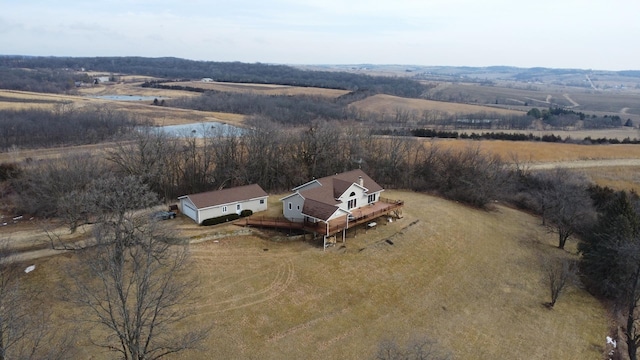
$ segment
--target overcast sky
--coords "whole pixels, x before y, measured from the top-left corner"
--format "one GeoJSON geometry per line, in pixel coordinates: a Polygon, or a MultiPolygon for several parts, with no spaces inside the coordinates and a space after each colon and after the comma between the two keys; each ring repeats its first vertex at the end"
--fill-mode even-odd
{"type": "Polygon", "coordinates": [[[485,66],[498,65],[613,70],[640,69],[640,0],[634,0],[350,0],[236,0],[230,1],[178,0],[105,0],[98,1],[40,0],[0,0],[0,54],[72,56],[170,56],[198,60],[255,62],[289,64],[396,64],[466,66],[485,66]]]}

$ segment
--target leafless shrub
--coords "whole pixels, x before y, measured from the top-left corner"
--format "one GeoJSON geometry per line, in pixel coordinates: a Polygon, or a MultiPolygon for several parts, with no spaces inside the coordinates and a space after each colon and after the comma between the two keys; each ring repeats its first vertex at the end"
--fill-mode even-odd
{"type": "Polygon", "coordinates": [[[436,341],[428,337],[415,337],[403,346],[398,344],[397,340],[391,339],[382,340],[379,344],[375,359],[380,360],[447,360],[451,358],[449,354],[439,346],[436,341]]]}

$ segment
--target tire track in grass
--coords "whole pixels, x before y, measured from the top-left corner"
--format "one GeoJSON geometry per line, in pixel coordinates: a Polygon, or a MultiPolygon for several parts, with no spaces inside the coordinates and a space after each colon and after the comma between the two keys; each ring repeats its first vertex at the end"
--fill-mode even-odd
{"type": "MultiPolygon", "coordinates": [[[[228,300],[218,301],[214,299],[206,303],[197,306],[201,308],[208,307],[218,307],[218,309],[203,312],[199,312],[199,315],[215,314],[228,311],[253,306],[268,301],[277,297],[283,293],[290,285],[293,281],[295,272],[293,263],[290,259],[286,259],[278,268],[278,271],[273,281],[266,287],[259,290],[243,294],[241,296],[232,298],[228,300]]],[[[253,276],[243,279],[244,280],[253,277],[253,276]]],[[[236,280],[235,284],[239,284],[236,280]]]]}
{"type": "Polygon", "coordinates": [[[303,330],[307,329],[316,324],[333,318],[339,315],[345,314],[348,310],[348,308],[344,308],[339,310],[338,310],[310,320],[298,325],[292,327],[284,331],[279,332],[272,335],[266,340],[269,342],[274,342],[284,338],[297,332],[303,330]]]}

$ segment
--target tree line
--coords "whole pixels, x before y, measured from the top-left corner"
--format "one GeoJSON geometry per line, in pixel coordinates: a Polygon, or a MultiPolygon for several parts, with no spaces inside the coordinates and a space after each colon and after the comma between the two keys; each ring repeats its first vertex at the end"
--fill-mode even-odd
{"type": "Polygon", "coordinates": [[[640,144],[640,139],[627,137],[622,140],[615,138],[596,138],[586,137],[581,140],[572,138],[568,136],[564,138],[553,134],[538,136],[531,133],[527,134],[521,133],[492,132],[478,133],[460,133],[456,131],[451,131],[424,128],[420,129],[412,129],[407,131],[392,129],[379,129],[373,130],[373,134],[383,135],[406,136],[412,136],[428,138],[446,138],[461,139],[484,140],[528,141],[559,143],[570,143],[590,145],[595,144],[640,144]]]}
{"type": "Polygon", "coordinates": [[[525,198],[537,200],[521,201],[523,191],[539,185],[533,173],[523,177],[501,158],[481,150],[480,144],[471,145],[461,150],[448,149],[435,142],[426,142],[420,138],[374,136],[370,131],[355,124],[344,126],[335,122],[313,121],[305,127],[295,129],[255,117],[248,120],[250,127],[242,135],[228,134],[222,129],[203,129],[204,136],[200,138],[188,133],[176,138],[154,129],[133,132],[129,138],[120,141],[103,156],[75,155],[59,159],[16,164],[4,164],[1,168],[17,197],[15,203],[16,211],[45,217],[58,215],[60,199],[77,189],[85,188],[92,180],[110,174],[121,176],[136,176],[165,202],[173,202],[181,195],[255,183],[272,192],[286,191],[308,180],[358,168],[362,169],[384,187],[431,192],[481,208],[487,207],[495,200],[510,201],[541,213],[545,207],[540,204],[539,196],[530,195],[525,198]]]}
{"type": "Polygon", "coordinates": [[[301,70],[290,66],[255,63],[196,61],[170,57],[158,58],[130,57],[37,57],[5,56],[0,58],[0,68],[53,69],[87,69],[104,72],[151,76],[172,79],[189,79],[211,78],[216,81],[229,82],[275,84],[351,90],[367,89],[375,92],[407,97],[418,97],[430,87],[410,79],[393,77],[373,76],[343,72],[301,70]]]}
{"type": "Polygon", "coordinates": [[[36,92],[49,93],[71,93],[75,91],[76,87],[75,82],[78,81],[89,83],[91,80],[87,74],[80,74],[68,69],[23,69],[7,68],[0,66],[0,88],[4,89],[36,92]]]}
{"type": "Polygon", "coordinates": [[[14,147],[25,148],[32,148],[90,144],[113,140],[131,132],[136,126],[143,125],[142,121],[125,112],[113,110],[107,107],[98,107],[78,109],[69,104],[58,104],[53,111],[37,108],[17,110],[0,110],[0,149],[5,151],[14,147]]]}
{"type": "Polygon", "coordinates": [[[165,101],[167,106],[205,111],[214,111],[259,116],[284,124],[297,125],[305,125],[316,119],[333,120],[346,120],[349,116],[347,106],[341,101],[320,96],[300,95],[296,96],[278,95],[264,95],[248,93],[240,93],[209,91],[198,97],[187,97],[165,101]]]}
{"type": "Polygon", "coordinates": [[[543,123],[554,128],[563,128],[576,126],[580,120],[582,127],[586,129],[592,129],[611,128],[625,126],[633,126],[632,120],[628,119],[624,123],[621,117],[617,115],[605,115],[601,117],[594,114],[590,115],[572,110],[558,107],[549,107],[551,108],[541,110],[537,108],[531,108],[526,114],[536,119],[541,119],[543,123]]]}

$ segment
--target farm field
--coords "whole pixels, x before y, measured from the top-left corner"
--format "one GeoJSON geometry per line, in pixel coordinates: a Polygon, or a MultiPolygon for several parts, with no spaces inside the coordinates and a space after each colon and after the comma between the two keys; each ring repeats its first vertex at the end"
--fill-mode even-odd
{"type": "Polygon", "coordinates": [[[632,144],[600,145],[587,145],[560,143],[534,142],[524,141],[484,140],[479,141],[475,140],[449,139],[436,139],[434,140],[423,140],[427,145],[432,142],[446,148],[462,149],[468,147],[480,147],[481,150],[498,155],[505,161],[509,162],[513,160],[514,156],[521,162],[536,163],[543,163],[566,162],[582,160],[603,160],[626,159],[640,159],[640,146],[632,144]]]}
{"type": "Polygon", "coordinates": [[[349,105],[363,111],[393,114],[399,109],[406,111],[415,112],[420,116],[425,111],[434,111],[444,113],[451,115],[458,114],[474,114],[483,113],[490,114],[492,113],[504,115],[524,115],[525,112],[494,107],[487,106],[456,103],[417,99],[404,98],[388,95],[378,94],[353,103],[349,105]]]}
{"type": "Polygon", "coordinates": [[[500,82],[494,86],[485,86],[478,84],[442,82],[428,92],[427,97],[435,99],[442,99],[480,105],[485,104],[502,108],[518,110],[525,112],[534,107],[541,109],[552,107],[564,107],[571,110],[597,116],[616,115],[620,116],[623,120],[630,119],[637,125],[640,121],[640,108],[637,104],[640,100],[640,92],[635,88],[627,88],[623,91],[614,89],[604,90],[594,90],[590,88],[537,83],[532,84],[500,82]]]}
{"type": "MultiPolygon", "coordinates": [[[[492,211],[479,211],[435,197],[403,191],[385,191],[385,197],[405,200],[404,218],[368,231],[350,232],[344,246],[340,243],[324,252],[318,244],[297,240],[272,242],[265,233],[201,241],[208,233],[233,231],[233,227],[203,228],[179,218],[175,225],[196,243],[191,245],[192,260],[190,274],[201,281],[193,324],[213,325],[213,329],[206,343],[207,351],[180,354],[179,359],[242,358],[280,359],[285,358],[373,358],[379,341],[392,338],[402,342],[413,336],[427,336],[438,341],[439,346],[451,352],[454,358],[598,359],[602,357],[609,325],[603,306],[582,290],[573,287],[560,298],[554,310],[548,310],[543,304],[549,298],[537,256],[576,256],[573,242],[564,252],[555,248],[555,237],[540,226],[539,219],[500,205],[492,211]]],[[[60,270],[73,261],[72,254],[33,260],[37,266],[30,279],[52,286],[65,280],[60,270]]],[[[86,347],[83,357],[106,360],[111,354],[86,347]]],[[[63,305],[52,302],[52,306],[64,310],[63,305]]]]}
{"type": "Polygon", "coordinates": [[[346,90],[309,87],[300,87],[284,85],[243,83],[212,82],[192,81],[186,82],[172,82],[167,85],[191,87],[209,90],[213,90],[225,92],[252,93],[263,95],[299,95],[320,96],[334,98],[344,95],[351,91],[346,90]]]}
{"type": "Polygon", "coordinates": [[[63,105],[72,106],[78,108],[107,106],[113,110],[127,111],[143,118],[151,120],[153,124],[160,126],[167,125],[177,125],[212,121],[225,123],[238,126],[242,126],[245,116],[236,114],[192,110],[157,106],[152,105],[150,101],[119,101],[88,97],[90,96],[113,95],[127,95],[168,97],[180,95],[187,92],[178,92],[171,90],[159,90],[155,92],[137,91],[143,88],[126,88],[127,84],[123,84],[123,88],[116,85],[108,90],[103,89],[98,92],[92,93],[86,96],[35,93],[19,91],[0,90],[0,109],[22,109],[35,107],[40,108],[53,109],[57,106],[63,105]]]}

